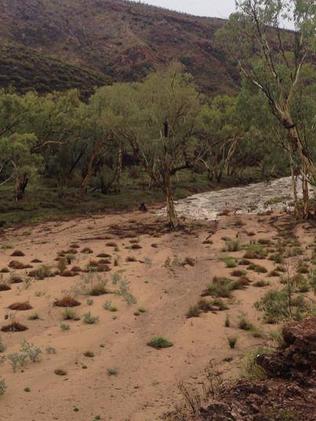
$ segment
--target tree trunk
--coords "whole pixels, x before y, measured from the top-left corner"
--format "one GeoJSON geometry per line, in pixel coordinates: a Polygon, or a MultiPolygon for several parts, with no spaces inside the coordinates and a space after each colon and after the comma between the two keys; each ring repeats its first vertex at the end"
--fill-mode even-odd
{"type": "Polygon", "coordinates": [[[16,192],[16,201],[19,201],[23,199],[24,197],[25,191],[28,184],[29,179],[28,175],[24,173],[25,174],[19,175],[16,178],[15,194],[16,192]]]}
{"type": "MultiPolygon", "coordinates": [[[[314,178],[316,174],[316,169],[312,160],[302,141],[298,130],[292,119],[288,114],[284,114],[281,118],[282,126],[287,129],[288,133],[288,138],[292,156],[299,160],[300,172],[302,176],[303,201],[302,218],[307,219],[310,215],[308,182],[308,178],[314,178]]],[[[298,213],[300,211],[297,209],[298,213]]]]}
{"type": "Polygon", "coordinates": [[[93,174],[93,170],[95,163],[95,161],[102,147],[101,141],[97,141],[93,149],[91,154],[87,165],[83,174],[81,183],[80,188],[81,193],[83,196],[86,192],[91,178],[93,174]]]}
{"type": "Polygon", "coordinates": [[[120,143],[119,145],[117,159],[116,177],[117,190],[119,193],[121,189],[120,180],[121,182],[122,168],[122,144],[120,143]]]}
{"type": "Polygon", "coordinates": [[[174,230],[178,227],[179,223],[177,215],[175,208],[172,192],[170,178],[170,174],[164,174],[164,188],[166,200],[167,214],[168,219],[169,221],[169,225],[172,230],[174,230]]]}
{"type": "Polygon", "coordinates": [[[293,165],[292,157],[290,157],[291,165],[290,163],[291,169],[291,173],[292,183],[293,193],[295,208],[295,216],[297,217],[299,216],[298,212],[299,206],[297,190],[297,176],[295,173],[295,171],[293,165]]]}
{"type": "Polygon", "coordinates": [[[308,218],[310,216],[309,199],[309,184],[305,174],[303,174],[302,178],[302,182],[303,200],[303,216],[304,218],[308,218]]]}

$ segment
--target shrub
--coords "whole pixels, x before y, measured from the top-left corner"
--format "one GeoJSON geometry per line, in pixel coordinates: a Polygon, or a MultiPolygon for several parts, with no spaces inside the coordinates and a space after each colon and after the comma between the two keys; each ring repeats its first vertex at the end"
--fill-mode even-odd
{"type": "Polygon", "coordinates": [[[49,345],[46,349],[46,353],[50,355],[52,355],[56,354],[56,349],[54,347],[50,346],[49,345]]]}
{"type": "Polygon", "coordinates": [[[236,252],[241,250],[241,248],[240,241],[237,239],[233,240],[226,240],[225,243],[224,251],[231,252],[236,252]]]}
{"type": "Polygon", "coordinates": [[[40,354],[42,353],[41,349],[33,344],[28,342],[25,340],[24,340],[21,345],[20,351],[22,352],[20,353],[25,353],[28,357],[32,363],[38,362],[40,359],[40,354]]]}
{"type": "Polygon", "coordinates": [[[198,302],[198,306],[201,311],[205,313],[209,312],[210,311],[222,311],[227,309],[227,307],[225,303],[219,298],[209,301],[203,299],[198,302]]]}
{"type": "Polygon", "coordinates": [[[313,289],[314,294],[316,294],[316,270],[312,270],[309,275],[308,277],[309,281],[310,284],[312,289],[313,289]]]}
{"type": "Polygon", "coordinates": [[[253,286],[261,288],[264,287],[268,286],[271,284],[267,281],[263,280],[260,280],[256,281],[253,285],[253,286]]]}
{"type": "Polygon", "coordinates": [[[67,375],[67,371],[66,371],[62,369],[55,369],[54,372],[56,375],[61,376],[65,376],[67,375]]]}
{"type": "Polygon", "coordinates": [[[252,264],[248,266],[247,269],[250,270],[254,271],[258,273],[266,273],[268,272],[266,268],[260,265],[254,264],[252,264]]]}
{"type": "Polygon", "coordinates": [[[13,372],[16,372],[19,367],[20,369],[26,366],[28,357],[27,354],[23,353],[12,353],[7,356],[7,358],[11,365],[13,372]]]}
{"type": "Polygon", "coordinates": [[[91,254],[93,253],[93,249],[92,251],[89,247],[86,247],[82,249],[81,252],[81,253],[86,254],[91,254]]]}
{"type": "Polygon", "coordinates": [[[9,283],[12,284],[14,284],[23,283],[24,279],[20,276],[15,274],[12,274],[9,279],[9,283]]]}
{"type": "Polygon", "coordinates": [[[282,255],[278,253],[274,254],[273,254],[268,258],[271,260],[278,264],[279,264],[283,263],[284,259],[282,255]]]}
{"type": "Polygon", "coordinates": [[[225,256],[226,257],[222,257],[221,261],[222,260],[225,264],[227,268],[235,268],[237,265],[236,259],[233,257],[229,256],[225,256]]]}
{"type": "Polygon", "coordinates": [[[232,291],[242,289],[250,283],[249,279],[246,277],[242,277],[237,280],[232,280],[228,278],[223,278],[213,277],[213,283],[209,285],[207,289],[202,293],[202,296],[209,296],[226,298],[230,298],[232,294],[232,291]]]}
{"type": "Polygon", "coordinates": [[[23,257],[25,256],[24,252],[23,252],[20,250],[16,250],[10,255],[13,257],[23,257]]]}
{"type": "Polygon", "coordinates": [[[65,309],[62,314],[63,321],[64,320],[79,320],[79,319],[75,311],[71,308],[65,308],[65,309]]]}
{"type": "Polygon", "coordinates": [[[0,284],[0,291],[2,292],[11,290],[11,288],[7,283],[3,282],[1,283],[0,284]]]}
{"type": "Polygon", "coordinates": [[[19,270],[32,268],[32,266],[28,264],[25,264],[21,262],[15,260],[11,260],[13,261],[10,261],[8,267],[14,269],[19,270]]]}
{"type": "Polygon", "coordinates": [[[150,340],[147,344],[149,346],[153,348],[158,349],[168,348],[173,346],[173,343],[171,342],[167,339],[159,336],[160,337],[155,337],[150,340]]]}
{"type": "Polygon", "coordinates": [[[243,330],[249,331],[253,329],[254,327],[251,322],[248,321],[245,316],[241,316],[239,320],[238,327],[243,330]]]}
{"type": "Polygon", "coordinates": [[[81,303],[77,301],[77,300],[70,296],[66,296],[59,300],[55,300],[54,305],[54,306],[61,307],[66,307],[66,308],[79,306],[81,303]]]}
{"type": "Polygon", "coordinates": [[[44,279],[52,276],[52,272],[50,267],[46,265],[41,265],[40,267],[36,269],[29,272],[29,276],[30,276],[38,280],[44,280],[44,279]]]}
{"type": "Polygon", "coordinates": [[[106,301],[103,305],[103,307],[104,309],[109,311],[111,312],[115,312],[117,311],[117,307],[113,305],[111,301],[106,301]]]}
{"type": "Polygon", "coordinates": [[[114,368],[108,368],[107,370],[107,374],[110,376],[117,376],[118,374],[118,369],[114,368]]]}
{"type": "Polygon", "coordinates": [[[119,283],[119,287],[117,292],[116,290],[116,294],[120,296],[126,301],[128,305],[134,304],[138,303],[136,299],[130,291],[128,282],[124,280],[121,280],[119,283]]]}
{"type": "Polygon", "coordinates": [[[231,297],[232,292],[234,288],[234,283],[231,279],[227,278],[222,278],[214,277],[213,279],[213,283],[209,285],[207,289],[202,293],[202,296],[210,296],[227,298],[231,297]]]}
{"type": "Polygon", "coordinates": [[[28,320],[39,320],[40,318],[38,314],[39,313],[35,313],[31,314],[28,318],[28,320]]]}
{"type": "Polygon", "coordinates": [[[303,296],[294,296],[292,292],[287,288],[280,290],[272,290],[267,292],[260,300],[255,303],[255,307],[259,310],[264,312],[264,320],[268,323],[277,323],[287,319],[300,320],[314,310],[314,306],[308,304],[303,296]]]}
{"type": "Polygon", "coordinates": [[[232,337],[233,336],[227,338],[229,346],[231,349],[235,349],[237,342],[238,338],[234,336],[232,337]]]}
{"type": "Polygon", "coordinates": [[[266,348],[258,348],[256,349],[251,351],[247,353],[243,359],[242,364],[242,376],[245,378],[252,380],[262,380],[266,378],[266,374],[263,368],[258,365],[257,363],[257,359],[258,355],[265,353],[271,353],[271,350],[266,348]]]}
{"type": "Polygon", "coordinates": [[[246,271],[242,270],[238,270],[238,269],[233,271],[229,274],[234,277],[239,277],[244,276],[246,275],[246,271]]]}
{"type": "Polygon", "coordinates": [[[89,273],[83,276],[82,275],[81,281],[78,287],[77,286],[78,292],[79,293],[85,295],[95,296],[99,296],[104,295],[108,293],[107,286],[107,280],[102,278],[98,273],[93,272],[89,272],[89,273]]]}
{"type": "Polygon", "coordinates": [[[268,276],[271,277],[279,277],[280,275],[280,273],[275,269],[271,271],[268,276]]]}
{"type": "Polygon", "coordinates": [[[245,255],[244,256],[245,259],[265,259],[267,256],[267,252],[262,244],[256,243],[251,243],[245,247],[246,251],[245,255]]]}
{"type": "Polygon", "coordinates": [[[30,302],[22,302],[20,303],[15,303],[11,304],[8,308],[11,310],[18,311],[25,311],[29,310],[33,308],[29,303],[30,302]]]}
{"type": "Polygon", "coordinates": [[[243,266],[247,266],[251,264],[252,263],[248,260],[243,258],[239,260],[238,263],[239,265],[243,266]]]}
{"type": "Polygon", "coordinates": [[[65,257],[61,257],[63,258],[59,258],[58,262],[57,267],[60,273],[64,273],[65,269],[66,271],[67,266],[67,262],[65,257]]]}
{"type": "Polygon", "coordinates": [[[0,353],[1,353],[5,352],[6,348],[6,347],[3,342],[1,336],[0,338],[0,353]]]}
{"type": "Polygon", "coordinates": [[[191,306],[186,314],[186,317],[189,318],[199,317],[201,313],[201,310],[198,305],[193,305],[195,306],[191,306]]]}
{"type": "Polygon", "coordinates": [[[97,323],[99,320],[99,318],[95,316],[92,316],[91,312],[89,312],[83,315],[83,321],[85,324],[89,324],[89,325],[97,323]]]}
{"type": "Polygon", "coordinates": [[[1,330],[4,332],[19,332],[24,331],[28,329],[27,327],[17,322],[13,322],[8,325],[2,327],[1,330]]]}
{"type": "Polygon", "coordinates": [[[4,379],[0,378],[0,396],[4,395],[5,392],[7,388],[6,384],[4,379]]]}

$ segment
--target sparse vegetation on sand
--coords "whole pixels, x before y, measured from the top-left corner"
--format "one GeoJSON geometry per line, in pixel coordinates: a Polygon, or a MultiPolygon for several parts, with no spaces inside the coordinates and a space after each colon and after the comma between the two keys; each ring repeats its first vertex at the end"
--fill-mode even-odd
{"type": "Polygon", "coordinates": [[[160,349],[169,348],[173,346],[173,343],[164,337],[158,336],[153,338],[146,344],[149,346],[156,349],[160,349]]]}

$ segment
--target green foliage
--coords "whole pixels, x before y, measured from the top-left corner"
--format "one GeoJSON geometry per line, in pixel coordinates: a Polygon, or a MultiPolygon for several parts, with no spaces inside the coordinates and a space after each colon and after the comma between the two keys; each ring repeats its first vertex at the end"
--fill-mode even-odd
{"type": "Polygon", "coordinates": [[[86,324],[90,324],[88,325],[95,324],[99,321],[99,318],[96,316],[94,316],[90,313],[92,312],[89,312],[83,315],[83,322],[86,324]]]}
{"type": "Polygon", "coordinates": [[[241,247],[240,242],[237,238],[236,240],[226,240],[225,242],[225,246],[224,251],[231,252],[236,252],[241,250],[241,247]]]}
{"type": "Polygon", "coordinates": [[[25,367],[27,363],[28,357],[26,353],[12,353],[8,355],[7,358],[11,365],[13,372],[15,372],[18,370],[16,369],[21,369],[25,367]]]}
{"type": "Polygon", "coordinates": [[[24,340],[21,345],[20,351],[28,356],[29,360],[33,363],[37,362],[40,360],[40,356],[42,352],[40,348],[24,340]]]}
{"type": "Polygon", "coordinates": [[[151,339],[147,344],[149,346],[153,348],[158,349],[168,348],[173,346],[173,343],[171,342],[167,339],[163,337],[158,336],[151,339]]]}
{"type": "Polygon", "coordinates": [[[237,342],[238,338],[235,336],[231,336],[227,338],[229,346],[231,349],[235,349],[237,342]]]}
{"type": "Polygon", "coordinates": [[[262,380],[266,378],[266,374],[262,367],[258,365],[256,360],[258,355],[263,354],[271,353],[271,349],[267,348],[257,348],[253,350],[248,352],[244,357],[242,361],[242,373],[243,377],[244,377],[251,380],[262,380]]]}
{"type": "Polygon", "coordinates": [[[7,388],[7,386],[4,379],[0,378],[0,396],[4,395],[5,392],[7,388]]]}
{"type": "Polygon", "coordinates": [[[315,310],[314,306],[308,302],[306,298],[302,295],[294,295],[293,290],[286,286],[283,290],[269,290],[260,300],[256,302],[255,307],[259,310],[264,312],[264,320],[268,323],[277,323],[289,319],[300,320],[309,314],[312,314],[315,310]]]}
{"type": "Polygon", "coordinates": [[[225,256],[220,259],[225,263],[225,264],[227,268],[235,268],[237,266],[237,262],[235,258],[230,256],[225,256]]]}
{"type": "Polygon", "coordinates": [[[111,301],[107,301],[103,304],[103,308],[108,311],[112,312],[116,312],[118,311],[117,307],[113,305],[111,301]]]}
{"type": "Polygon", "coordinates": [[[229,298],[232,296],[232,292],[235,290],[243,289],[245,286],[243,281],[242,278],[241,278],[237,280],[232,280],[228,278],[216,277],[214,277],[212,282],[203,293],[202,295],[205,296],[211,296],[216,297],[229,298]]]}

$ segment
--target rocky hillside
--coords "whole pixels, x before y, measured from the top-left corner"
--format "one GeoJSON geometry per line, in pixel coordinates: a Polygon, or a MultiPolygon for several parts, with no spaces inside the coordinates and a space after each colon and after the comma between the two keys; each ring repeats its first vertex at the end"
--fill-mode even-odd
{"type": "Polygon", "coordinates": [[[212,18],[201,18],[182,14],[142,4],[116,0],[0,0],[0,87],[15,86],[21,91],[34,88],[42,92],[78,86],[88,92],[95,85],[99,85],[113,81],[124,81],[139,80],[149,72],[174,60],[180,61],[193,76],[201,89],[206,93],[233,92],[238,82],[238,72],[214,45],[214,32],[223,25],[223,20],[212,18]]]}

